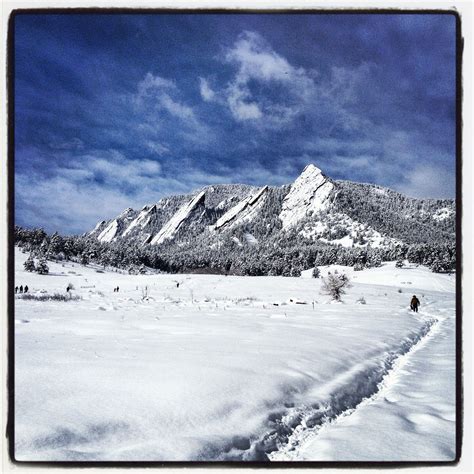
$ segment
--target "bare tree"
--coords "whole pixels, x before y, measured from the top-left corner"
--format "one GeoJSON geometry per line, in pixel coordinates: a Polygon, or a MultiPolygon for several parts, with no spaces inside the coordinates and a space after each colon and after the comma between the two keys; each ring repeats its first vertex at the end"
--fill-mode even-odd
{"type": "Polygon", "coordinates": [[[322,277],[321,293],[331,296],[333,300],[337,301],[341,301],[341,297],[346,293],[346,289],[352,286],[348,277],[345,273],[340,274],[328,272],[327,277],[322,277]]]}

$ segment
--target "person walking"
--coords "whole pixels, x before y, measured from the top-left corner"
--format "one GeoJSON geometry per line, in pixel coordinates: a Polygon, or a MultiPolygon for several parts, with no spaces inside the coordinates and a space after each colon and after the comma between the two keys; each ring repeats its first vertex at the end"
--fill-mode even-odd
{"type": "Polygon", "coordinates": [[[19,291],[21,293],[23,293],[23,287],[21,284],[19,291]]]}
{"type": "Polygon", "coordinates": [[[28,287],[26,284],[24,288],[24,293],[27,293],[28,291],[28,287]]]}
{"type": "Polygon", "coordinates": [[[18,292],[18,286],[16,286],[15,289],[15,294],[19,293],[18,292]]]}
{"type": "Polygon", "coordinates": [[[413,295],[413,296],[410,303],[410,307],[412,311],[417,312],[418,312],[418,306],[420,305],[420,301],[419,300],[416,296],[417,295],[413,295]]]}

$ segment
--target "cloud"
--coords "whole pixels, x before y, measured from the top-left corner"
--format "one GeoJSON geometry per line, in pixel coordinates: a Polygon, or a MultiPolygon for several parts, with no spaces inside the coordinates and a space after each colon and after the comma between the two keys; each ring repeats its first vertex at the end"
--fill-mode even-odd
{"type": "Polygon", "coordinates": [[[50,148],[54,149],[55,150],[80,150],[84,149],[84,142],[80,139],[76,137],[68,141],[53,141],[49,143],[50,148]]]}
{"type": "Polygon", "coordinates": [[[152,185],[161,173],[161,164],[156,161],[148,159],[128,159],[121,153],[115,150],[100,153],[99,157],[95,154],[85,154],[80,156],[76,156],[69,167],[58,167],[54,172],[59,176],[69,175],[72,179],[75,176],[82,178],[81,172],[83,172],[85,163],[88,175],[84,175],[109,187],[118,186],[125,191],[135,187],[140,187],[152,185]]]}
{"type": "MultiPolygon", "coordinates": [[[[139,122],[135,127],[143,133],[147,147],[149,142],[154,140],[163,135],[171,136],[181,142],[181,145],[188,144],[195,147],[206,148],[213,140],[213,133],[207,125],[198,115],[195,109],[182,100],[183,93],[174,81],[153,74],[148,72],[138,84],[137,91],[132,97],[132,103],[134,104],[139,122]],[[157,134],[158,130],[162,135],[157,134]]],[[[167,151],[161,148],[158,154],[162,154],[167,151]]]]}
{"type": "Polygon", "coordinates": [[[255,102],[249,102],[251,95],[247,88],[237,84],[233,83],[228,86],[227,93],[227,99],[228,105],[232,114],[236,120],[240,121],[260,119],[263,115],[259,105],[255,102]]]}
{"type": "Polygon", "coordinates": [[[200,93],[203,100],[207,102],[211,102],[215,99],[216,95],[214,91],[210,88],[208,81],[204,78],[200,77],[199,79],[200,83],[200,93]]]}
{"type": "Polygon", "coordinates": [[[180,93],[174,81],[153,75],[149,71],[143,80],[138,83],[138,91],[134,98],[135,104],[142,107],[150,107],[157,111],[165,111],[172,116],[182,120],[186,124],[191,127],[199,128],[201,125],[196,117],[193,108],[181,102],[176,97],[180,93]]]}
{"type": "Polygon", "coordinates": [[[200,77],[200,90],[203,100],[225,106],[237,122],[245,122],[263,129],[283,129],[294,125],[295,120],[300,116],[310,120],[313,126],[317,125],[320,131],[330,134],[336,127],[346,131],[369,126],[368,122],[355,110],[351,110],[367,92],[366,88],[374,67],[371,63],[364,62],[353,67],[335,66],[329,69],[329,74],[323,78],[316,69],[295,66],[287,59],[275,51],[261,35],[255,32],[244,31],[230,48],[227,48],[219,58],[222,64],[232,68],[233,73],[231,79],[221,89],[211,89],[207,79],[200,77]]]}
{"type": "Polygon", "coordinates": [[[295,68],[283,57],[275,52],[262,36],[255,32],[245,31],[239,37],[233,47],[226,52],[225,59],[228,63],[236,65],[238,70],[235,80],[236,83],[246,84],[252,79],[264,82],[269,82],[274,81],[288,84],[292,84],[297,87],[299,93],[304,93],[306,88],[310,90],[314,85],[313,81],[307,75],[306,71],[302,68],[295,68]]]}
{"type": "Polygon", "coordinates": [[[188,191],[188,187],[172,176],[164,176],[161,164],[157,161],[146,159],[136,160],[130,159],[115,150],[105,152],[84,154],[80,156],[72,156],[69,151],[62,154],[60,164],[54,168],[50,168],[47,175],[42,175],[39,170],[23,169],[15,174],[16,207],[19,212],[17,219],[19,225],[46,227],[49,231],[72,232],[82,232],[93,227],[97,221],[113,217],[127,207],[141,208],[145,204],[155,202],[162,196],[188,191]]]}
{"type": "Polygon", "coordinates": [[[160,143],[149,141],[147,141],[146,144],[147,148],[160,156],[171,153],[170,152],[170,148],[160,143]]]}
{"type": "Polygon", "coordinates": [[[307,72],[304,68],[298,68],[291,65],[287,59],[275,52],[262,36],[254,32],[244,31],[238,38],[232,47],[227,49],[220,58],[221,62],[232,67],[234,72],[232,78],[225,87],[217,91],[211,89],[208,80],[200,77],[200,91],[202,99],[208,102],[212,101],[226,106],[235,120],[241,122],[253,122],[264,127],[278,127],[283,126],[292,120],[306,105],[313,96],[316,89],[314,81],[314,71],[307,72]],[[259,93],[252,89],[260,89],[259,93]]]}
{"type": "Polygon", "coordinates": [[[415,198],[451,199],[455,194],[455,181],[447,170],[440,167],[429,165],[418,165],[406,175],[406,182],[394,186],[398,191],[415,198]]]}

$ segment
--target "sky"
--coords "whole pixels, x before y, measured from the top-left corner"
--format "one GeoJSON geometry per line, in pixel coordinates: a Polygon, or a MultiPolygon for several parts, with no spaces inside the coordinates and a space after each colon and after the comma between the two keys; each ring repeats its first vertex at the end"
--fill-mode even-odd
{"type": "Polygon", "coordinates": [[[128,207],[140,208],[170,194],[188,193],[210,184],[235,183],[281,185],[293,182],[309,162],[315,164],[330,178],[375,183],[418,198],[453,198],[455,194],[455,138],[456,114],[455,91],[455,17],[451,15],[413,14],[179,14],[24,14],[15,16],[14,43],[15,221],[18,225],[69,234],[87,232],[100,220],[112,218],[128,207]]]}

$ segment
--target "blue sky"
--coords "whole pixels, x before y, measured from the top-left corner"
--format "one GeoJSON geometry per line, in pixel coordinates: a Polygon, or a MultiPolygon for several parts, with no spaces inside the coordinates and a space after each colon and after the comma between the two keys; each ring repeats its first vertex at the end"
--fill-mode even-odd
{"type": "Polygon", "coordinates": [[[377,183],[415,197],[452,198],[455,193],[455,16],[447,15],[390,14],[272,15],[216,14],[84,15],[18,15],[15,20],[15,172],[16,224],[65,233],[81,233],[92,228],[97,221],[115,216],[128,206],[138,208],[170,194],[188,192],[208,184],[241,182],[255,185],[291,183],[310,161],[332,178],[377,183]]]}

